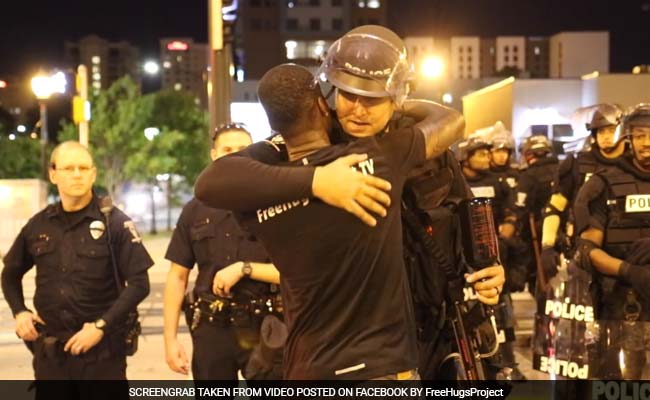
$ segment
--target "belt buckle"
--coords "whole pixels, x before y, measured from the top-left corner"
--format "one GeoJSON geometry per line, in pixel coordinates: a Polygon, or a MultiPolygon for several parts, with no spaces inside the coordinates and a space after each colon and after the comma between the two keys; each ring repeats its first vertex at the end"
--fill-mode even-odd
{"type": "Polygon", "coordinates": [[[396,375],[396,379],[399,380],[409,380],[413,378],[415,370],[407,370],[409,371],[398,372],[396,375]]]}

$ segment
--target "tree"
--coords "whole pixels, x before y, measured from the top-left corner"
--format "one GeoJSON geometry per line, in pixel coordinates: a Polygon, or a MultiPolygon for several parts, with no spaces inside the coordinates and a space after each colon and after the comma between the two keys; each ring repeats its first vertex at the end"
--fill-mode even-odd
{"type": "Polygon", "coordinates": [[[513,77],[518,78],[522,72],[518,67],[512,66],[505,66],[494,74],[495,77],[513,77]]]}
{"type": "Polygon", "coordinates": [[[8,111],[4,108],[0,106],[0,136],[8,136],[14,127],[16,122],[14,116],[8,111]]]}
{"type": "MultiPolygon", "coordinates": [[[[89,144],[98,168],[98,186],[104,187],[110,196],[119,198],[119,189],[124,181],[131,180],[156,186],[156,176],[169,173],[168,186],[168,204],[172,207],[174,196],[171,175],[181,176],[185,181],[193,185],[194,181],[207,162],[209,153],[207,129],[207,114],[196,105],[193,96],[176,91],[163,91],[142,96],[134,82],[126,76],[117,81],[107,89],[91,100],[92,104],[92,119],[90,123],[89,144]],[[160,133],[150,141],[145,137],[144,130],[148,127],[156,127],[160,133]]],[[[59,136],[60,140],[78,140],[77,126],[68,122],[63,122],[59,136]]],[[[152,201],[152,230],[155,230],[155,208],[152,201]]],[[[172,224],[168,214],[168,227],[172,224]]]]}
{"type": "Polygon", "coordinates": [[[0,136],[0,175],[0,179],[37,179],[42,177],[42,168],[40,160],[40,141],[21,136],[14,140],[10,140],[5,136],[0,136]]]}
{"type": "MultiPolygon", "coordinates": [[[[157,185],[157,176],[164,174],[167,178],[167,228],[171,230],[171,209],[174,204],[175,193],[177,188],[172,185],[174,175],[180,176],[192,185],[198,175],[208,161],[207,116],[194,102],[194,98],[190,95],[171,90],[159,92],[146,96],[146,101],[151,102],[152,111],[148,125],[159,129],[160,133],[143,147],[141,152],[130,158],[126,165],[126,172],[128,176],[135,180],[157,185]]],[[[154,234],[156,230],[156,219],[153,195],[153,190],[151,194],[152,226],[151,230],[154,234]]]]}
{"type": "MultiPolygon", "coordinates": [[[[104,187],[111,197],[118,198],[121,184],[129,177],[125,168],[129,159],[140,152],[146,146],[147,142],[143,132],[151,118],[153,103],[150,98],[141,96],[138,87],[130,77],[126,76],[115,82],[108,88],[92,99],[92,117],[89,133],[89,145],[98,168],[98,179],[99,185],[104,187]]],[[[63,122],[59,136],[60,140],[78,140],[77,126],[69,122],[63,122]]]]}

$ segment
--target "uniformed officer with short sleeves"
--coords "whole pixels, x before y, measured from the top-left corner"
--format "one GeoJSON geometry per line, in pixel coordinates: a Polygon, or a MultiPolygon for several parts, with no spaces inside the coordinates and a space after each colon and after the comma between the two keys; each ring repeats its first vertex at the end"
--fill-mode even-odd
{"type": "MultiPolygon", "coordinates": [[[[60,201],[47,207],[30,219],[18,236],[4,259],[5,266],[2,272],[2,289],[16,320],[16,334],[28,344],[33,353],[36,380],[126,380],[125,326],[127,317],[149,293],[148,269],[153,263],[134,227],[133,222],[119,209],[108,207],[92,191],[96,176],[96,170],[91,156],[87,149],[79,143],[70,141],[58,145],[52,153],[49,174],[51,182],[57,186],[60,201]],[[22,278],[35,264],[36,270],[35,310],[28,309],[23,296],[22,278]]],[[[106,395],[109,387],[86,385],[80,396],[94,398],[98,395],[106,395]]],[[[120,390],[127,386],[112,385],[120,390]]]]}
{"type": "MultiPolygon", "coordinates": [[[[245,366],[251,349],[259,340],[259,323],[268,308],[255,314],[256,305],[274,296],[276,286],[272,283],[279,283],[279,274],[271,264],[265,249],[255,238],[241,230],[230,211],[210,208],[193,198],[183,209],[167,251],[166,258],[171,261],[165,292],[165,344],[167,365],[174,371],[186,375],[189,371],[188,358],[183,347],[177,339],[178,321],[181,309],[185,310],[193,341],[192,373],[195,380],[237,380],[237,371],[245,366]],[[182,301],[193,264],[198,264],[198,275],[192,292],[182,301]],[[213,294],[213,284],[218,295],[213,294]]],[[[228,124],[217,128],[212,139],[211,159],[215,159],[243,149],[253,142],[250,135],[241,124],[228,124]]]]}

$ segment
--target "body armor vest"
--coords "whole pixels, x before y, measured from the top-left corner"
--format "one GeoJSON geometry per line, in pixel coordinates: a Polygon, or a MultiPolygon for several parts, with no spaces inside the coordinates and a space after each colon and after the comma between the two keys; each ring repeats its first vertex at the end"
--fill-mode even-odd
{"type": "Polygon", "coordinates": [[[576,159],[577,165],[574,166],[573,170],[575,186],[573,191],[571,200],[572,204],[576,197],[578,192],[585,182],[589,180],[592,175],[598,170],[615,165],[615,159],[610,160],[600,155],[599,150],[594,147],[591,151],[578,153],[576,159]]]}
{"type": "Polygon", "coordinates": [[[553,159],[544,159],[530,166],[525,173],[529,174],[534,177],[537,184],[535,188],[535,194],[532,202],[528,208],[534,213],[537,220],[540,221],[541,213],[551,197],[552,191],[551,183],[556,179],[558,165],[557,161],[554,157],[553,159]]]}
{"type": "MultiPolygon", "coordinates": [[[[642,180],[629,173],[618,168],[614,168],[601,175],[605,183],[607,194],[608,217],[603,246],[603,250],[613,257],[625,260],[633,242],[638,239],[650,237],[650,180],[642,180]]],[[[599,275],[600,284],[603,292],[600,306],[597,313],[599,319],[618,320],[650,320],[650,304],[640,303],[641,297],[632,288],[613,277],[599,275]]]]}
{"type": "Polygon", "coordinates": [[[608,173],[603,175],[607,189],[607,203],[609,211],[609,216],[605,234],[605,239],[603,249],[609,254],[618,258],[625,259],[630,246],[637,239],[650,237],[650,181],[645,181],[617,168],[608,173]]]}

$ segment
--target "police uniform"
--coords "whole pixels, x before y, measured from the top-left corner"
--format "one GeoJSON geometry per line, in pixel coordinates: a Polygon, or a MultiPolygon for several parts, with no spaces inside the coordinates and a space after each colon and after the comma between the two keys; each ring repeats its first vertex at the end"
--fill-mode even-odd
{"type": "MultiPolygon", "coordinates": [[[[609,255],[626,261],[630,259],[634,243],[642,239],[650,238],[650,174],[642,172],[635,167],[629,159],[622,157],[617,162],[617,167],[604,170],[593,176],[583,187],[578,194],[575,211],[578,234],[590,227],[600,230],[605,234],[601,249],[609,255]]],[[[640,379],[641,369],[645,363],[645,347],[644,333],[650,320],[650,302],[646,296],[619,278],[605,275],[591,268],[594,278],[592,285],[592,297],[594,301],[596,318],[600,323],[600,346],[596,368],[596,377],[612,379],[640,379]],[[618,358],[622,349],[626,361],[627,370],[620,370],[618,358]]]]}
{"type": "MultiPolygon", "coordinates": [[[[516,190],[515,201],[515,207],[518,223],[521,228],[522,236],[522,240],[532,244],[533,237],[529,220],[529,215],[533,215],[535,222],[536,235],[539,241],[541,239],[542,211],[549,200],[551,195],[553,181],[557,178],[558,166],[558,159],[554,156],[546,156],[540,158],[521,172],[516,190]]],[[[528,265],[528,277],[529,290],[534,293],[536,278],[536,265],[534,257],[530,257],[531,261],[528,265]]],[[[532,246],[528,254],[534,254],[532,246]]]]}
{"type": "Polygon", "coordinates": [[[508,186],[513,193],[516,190],[518,183],[520,171],[512,166],[508,165],[501,166],[491,165],[490,170],[493,174],[497,176],[498,180],[508,186]]]}
{"type": "Polygon", "coordinates": [[[126,379],[125,323],[127,316],[148,293],[149,287],[147,270],[154,263],[143,246],[131,220],[118,209],[112,209],[108,225],[99,208],[99,201],[95,196],[84,209],[74,212],[64,212],[61,203],[50,205],[30,219],[21,231],[4,259],[5,268],[2,273],[2,289],[14,315],[27,310],[24,300],[21,279],[36,264],[36,287],[34,305],[38,314],[45,321],[45,326],[38,326],[40,334],[36,341],[27,345],[33,350],[35,376],[37,380],[61,379],[71,380],[126,379]],[[85,353],[75,356],[63,351],[64,344],[88,322],[100,320],[105,320],[104,336],[99,343],[85,353]],[[128,282],[128,289],[118,289],[108,243],[109,234],[106,230],[110,230],[111,243],[120,279],[128,282]]]}
{"type": "Polygon", "coordinates": [[[596,171],[611,167],[616,164],[616,160],[604,157],[596,146],[592,146],[589,150],[580,152],[575,155],[571,154],[564,160],[560,163],[558,171],[558,179],[553,184],[553,193],[562,195],[568,202],[567,206],[563,210],[557,210],[551,201],[547,205],[544,211],[544,215],[555,214],[560,214],[562,218],[560,226],[566,226],[564,232],[567,238],[564,242],[566,251],[572,246],[573,240],[573,218],[571,209],[574,203],[578,192],[584,183],[587,182],[596,171]]]}
{"type": "Polygon", "coordinates": [[[244,278],[232,288],[233,298],[229,300],[218,298],[212,293],[212,285],[215,274],[221,269],[239,261],[259,262],[268,263],[270,260],[263,246],[252,236],[243,232],[229,211],[210,208],[193,198],[183,209],[174,232],[165,257],[170,261],[189,269],[198,264],[198,274],[192,296],[188,296],[184,305],[193,343],[192,370],[195,380],[237,380],[237,370],[244,369],[250,350],[259,340],[259,327],[263,314],[255,315],[256,308],[250,309],[251,305],[273,295],[274,285],[244,278]]]}

